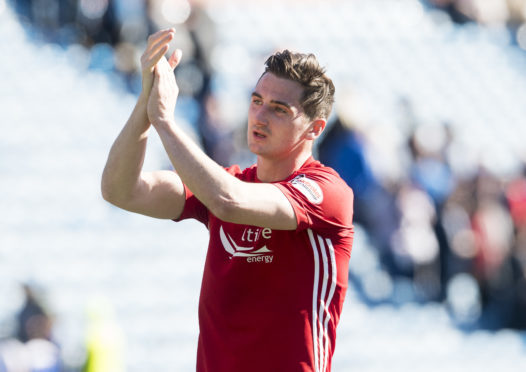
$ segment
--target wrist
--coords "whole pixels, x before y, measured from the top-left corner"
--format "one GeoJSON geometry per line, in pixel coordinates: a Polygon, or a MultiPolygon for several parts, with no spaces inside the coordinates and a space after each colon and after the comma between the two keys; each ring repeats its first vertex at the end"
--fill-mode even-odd
{"type": "Polygon", "coordinates": [[[146,92],[143,88],[139,94],[138,99],[138,103],[142,104],[147,105],[149,98],[149,92],[146,92]]]}
{"type": "Polygon", "coordinates": [[[161,129],[166,128],[166,129],[175,127],[175,123],[174,119],[160,117],[158,118],[153,118],[151,121],[152,125],[157,129],[161,129]]]}

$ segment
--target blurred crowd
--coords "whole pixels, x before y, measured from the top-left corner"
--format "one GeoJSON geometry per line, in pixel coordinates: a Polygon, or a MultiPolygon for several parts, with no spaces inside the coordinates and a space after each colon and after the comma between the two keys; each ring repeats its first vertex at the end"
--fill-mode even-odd
{"type": "MultiPolygon", "coordinates": [[[[372,164],[377,133],[353,117],[337,111],[318,147],[318,154],[321,161],[337,170],[355,191],[355,223],[366,232],[370,243],[378,255],[382,270],[390,279],[393,288],[379,296],[367,290],[362,279],[352,275],[352,280],[370,304],[411,301],[424,302],[433,301],[446,303],[459,327],[494,329],[508,328],[526,329],[526,164],[515,174],[503,177],[479,163],[474,172],[458,173],[451,167],[451,157],[464,155],[453,146],[455,135],[450,122],[428,123],[414,117],[410,102],[401,97],[400,113],[405,116],[409,129],[401,160],[404,164],[403,176],[394,179],[377,172],[372,164]],[[406,283],[409,290],[400,292],[400,283],[406,283]]],[[[185,51],[183,61],[176,71],[181,97],[178,104],[183,107],[205,151],[220,164],[227,165],[235,161],[244,130],[226,122],[212,89],[214,73],[210,55],[216,34],[214,21],[210,19],[200,0],[8,0],[29,33],[37,40],[68,48],[74,46],[85,51],[87,67],[118,75],[127,91],[137,95],[141,85],[139,58],[149,34],[165,27],[176,26],[176,44],[185,51]]],[[[526,38],[526,0],[429,0],[424,4],[448,13],[453,21],[458,23],[477,22],[481,27],[499,25],[511,30],[519,47],[526,38]]],[[[29,336],[19,334],[20,343],[29,336]]]]}
{"type": "Polygon", "coordinates": [[[490,27],[502,27],[508,30],[511,36],[511,40],[521,47],[522,49],[526,49],[526,0],[427,0],[430,5],[447,13],[455,23],[462,24],[471,22],[490,27]]]}
{"type": "MultiPolygon", "coordinates": [[[[11,5],[30,34],[36,40],[55,44],[65,48],[76,44],[89,50],[89,68],[119,72],[128,79],[130,89],[136,93],[140,87],[140,72],[139,57],[149,35],[162,28],[176,26],[178,33],[176,41],[180,48],[184,49],[187,62],[197,65],[204,75],[208,67],[205,62],[207,50],[213,36],[212,24],[207,18],[198,1],[177,0],[173,1],[157,0],[7,0],[11,5]]],[[[192,92],[197,92],[202,85],[192,87],[192,92]]]]}
{"type": "Polygon", "coordinates": [[[450,122],[430,123],[416,121],[409,102],[402,99],[400,109],[405,111],[410,133],[400,156],[403,170],[400,177],[393,178],[376,170],[372,161],[378,152],[375,128],[360,121],[360,116],[340,114],[319,146],[319,157],[321,161],[335,168],[355,191],[355,224],[362,227],[368,234],[371,245],[378,254],[381,270],[390,276],[392,284],[384,291],[367,290],[365,278],[352,274],[352,279],[361,290],[365,300],[372,304],[390,302],[401,303],[412,301],[423,303],[430,301],[446,303],[457,326],[467,329],[480,328],[494,330],[505,328],[526,330],[526,164],[522,164],[515,174],[503,176],[494,172],[481,161],[477,161],[469,171],[460,171],[451,166],[452,157],[469,156],[459,152],[455,144],[455,132],[450,122]]]}
{"type": "Polygon", "coordinates": [[[453,21],[457,23],[476,22],[485,25],[502,25],[511,26],[524,23],[526,20],[526,1],[522,0],[427,0],[431,5],[446,12],[451,15],[453,21]]]}
{"type": "Polygon", "coordinates": [[[87,68],[111,74],[121,87],[133,94],[139,94],[141,86],[140,58],[149,35],[163,28],[176,27],[177,32],[173,44],[184,51],[183,58],[176,71],[177,79],[180,90],[178,109],[185,111],[182,115],[195,130],[205,151],[223,165],[227,165],[229,158],[235,150],[234,144],[231,140],[234,135],[231,125],[225,124],[215,96],[211,91],[213,69],[210,62],[210,55],[216,40],[215,24],[210,18],[200,0],[8,0],[31,37],[38,42],[50,43],[70,51],[82,68],[87,68]]]}

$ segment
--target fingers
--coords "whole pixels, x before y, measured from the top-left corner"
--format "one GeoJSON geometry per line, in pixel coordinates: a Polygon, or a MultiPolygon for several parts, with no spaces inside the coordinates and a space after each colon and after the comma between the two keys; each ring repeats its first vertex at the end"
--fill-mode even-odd
{"type": "Polygon", "coordinates": [[[163,46],[170,42],[173,38],[175,34],[175,29],[171,28],[171,29],[162,30],[152,35],[148,38],[148,43],[147,47],[146,52],[150,54],[154,54],[163,46]]]}
{"type": "Polygon", "coordinates": [[[170,46],[166,45],[162,47],[155,53],[155,54],[149,57],[146,68],[147,67],[152,72],[154,68],[157,64],[164,56],[167,51],[168,51],[169,47],[170,46]]]}
{"type": "Polygon", "coordinates": [[[141,62],[144,68],[153,71],[154,67],[157,63],[165,54],[169,48],[169,44],[172,40],[175,33],[175,29],[171,28],[170,29],[162,30],[152,35],[148,39],[148,44],[146,49],[141,58],[141,62]]]}
{"type": "Polygon", "coordinates": [[[168,61],[170,66],[171,66],[172,70],[174,70],[181,60],[182,56],[182,50],[178,49],[176,49],[172,54],[169,59],[168,61]]]}
{"type": "Polygon", "coordinates": [[[169,37],[173,37],[175,33],[175,28],[169,28],[167,29],[161,30],[149,36],[147,42],[148,45],[146,51],[148,52],[152,50],[162,39],[169,37]]]}

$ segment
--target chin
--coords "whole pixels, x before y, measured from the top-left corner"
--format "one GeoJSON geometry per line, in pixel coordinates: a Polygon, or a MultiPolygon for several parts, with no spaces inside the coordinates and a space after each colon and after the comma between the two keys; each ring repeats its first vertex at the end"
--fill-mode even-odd
{"type": "Polygon", "coordinates": [[[254,154],[258,156],[260,155],[264,155],[265,153],[265,151],[257,144],[250,144],[249,142],[248,147],[249,151],[254,154]]]}
{"type": "Polygon", "coordinates": [[[249,144],[248,147],[249,151],[256,155],[260,155],[261,151],[261,150],[258,146],[252,145],[249,144]]]}

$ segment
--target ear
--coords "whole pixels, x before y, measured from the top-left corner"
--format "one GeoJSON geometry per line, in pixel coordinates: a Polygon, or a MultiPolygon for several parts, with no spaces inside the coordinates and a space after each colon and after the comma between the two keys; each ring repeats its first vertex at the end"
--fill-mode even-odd
{"type": "Polygon", "coordinates": [[[314,140],[319,137],[325,128],[326,124],[326,120],[321,118],[318,118],[314,120],[310,123],[309,131],[308,129],[307,134],[307,139],[312,140],[314,140]]]}

